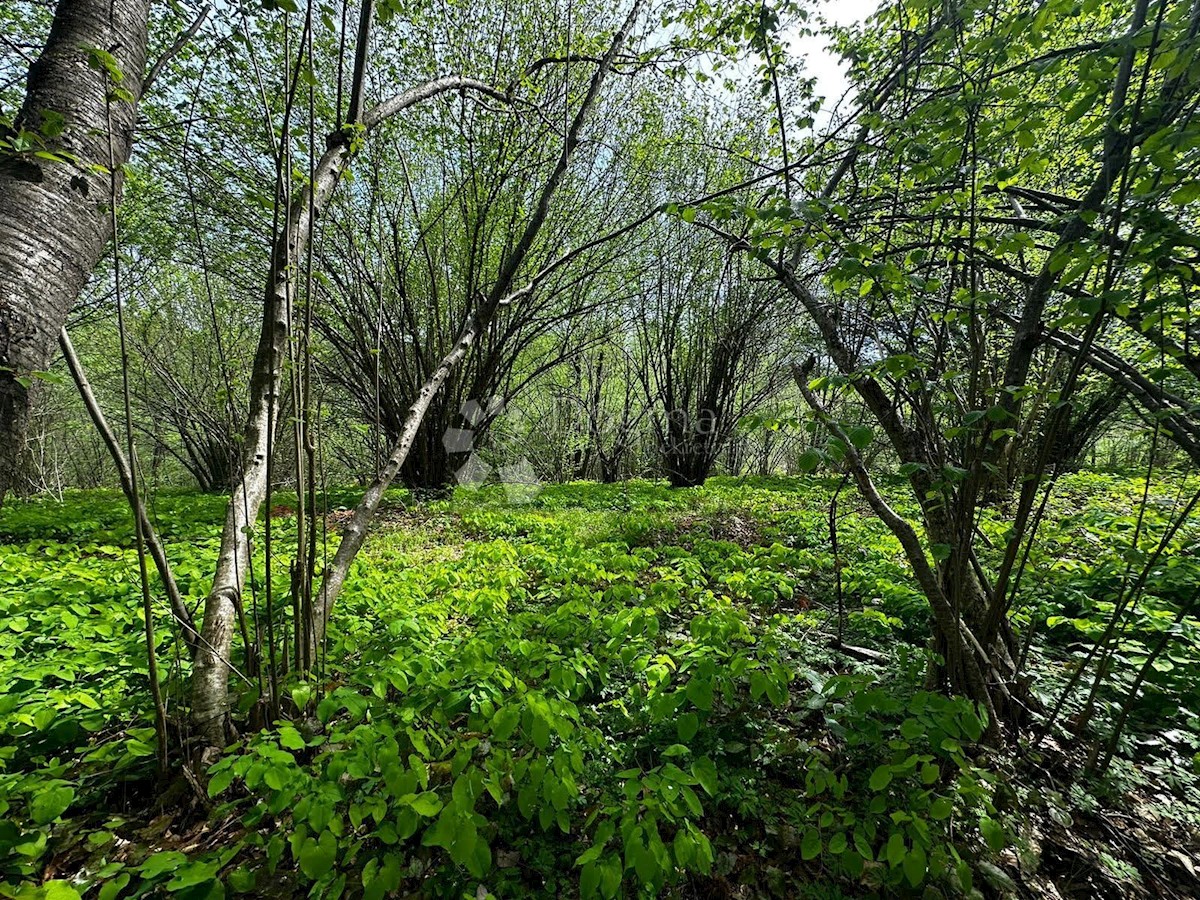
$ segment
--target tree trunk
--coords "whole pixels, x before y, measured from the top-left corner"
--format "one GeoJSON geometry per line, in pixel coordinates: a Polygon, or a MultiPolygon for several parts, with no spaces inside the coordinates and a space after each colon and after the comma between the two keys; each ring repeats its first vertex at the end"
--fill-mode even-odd
{"type": "Polygon", "coordinates": [[[686,416],[669,416],[662,451],[663,462],[670,485],[675,488],[686,488],[702,486],[711,472],[718,449],[714,440],[715,423],[699,417],[696,423],[686,416]],[[701,428],[699,422],[705,422],[705,427],[701,428]]]}
{"type": "MultiPolygon", "coordinates": [[[[289,314],[295,288],[293,273],[300,271],[315,219],[324,211],[354,153],[346,134],[334,134],[316,168],[312,185],[299,193],[287,214],[288,222],[274,246],[264,302],[262,328],[254,360],[239,482],[232,487],[213,584],[206,600],[201,642],[192,675],[192,722],[203,745],[210,748],[224,745],[228,707],[228,674],[232,666],[230,655],[237,614],[250,564],[251,534],[267,489],[268,451],[274,444],[272,431],[279,421],[282,364],[290,332],[289,314]]],[[[504,95],[479,81],[450,75],[392,97],[365,113],[361,124],[365,131],[413,105],[452,90],[475,90],[504,100],[504,95]]]]}
{"type": "MultiPolygon", "coordinates": [[[[452,422],[447,410],[446,397],[440,393],[432,402],[428,412],[412,442],[412,446],[408,456],[400,470],[398,480],[415,493],[424,496],[448,496],[454,485],[454,471],[463,464],[469,454],[451,454],[446,448],[443,438],[448,427],[462,427],[461,423],[452,422]]],[[[393,446],[398,442],[405,430],[406,418],[400,420],[399,427],[387,435],[389,444],[393,446]]]]}
{"type": "Polygon", "coordinates": [[[455,345],[422,387],[407,414],[404,427],[383,470],[364,494],[342,536],[333,561],[323,574],[320,589],[314,598],[314,620],[309,632],[313,638],[309,655],[314,661],[323,648],[329,618],[353,562],[363,545],[383,495],[402,466],[430,404],[440,390],[453,367],[466,355],[477,335],[487,328],[500,308],[507,306],[531,292],[538,281],[580,251],[571,251],[541,270],[526,287],[510,294],[509,289],[515,280],[547,218],[551,201],[561,184],[581,137],[581,133],[597,101],[600,90],[616,58],[641,13],[645,0],[635,0],[632,8],[598,65],[583,99],[566,134],[561,157],[541,190],[537,203],[519,239],[503,261],[497,278],[476,314],[468,319],[455,345]]]}
{"type": "Polygon", "coordinates": [[[176,583],[164,548],[140,498],[134,490],[135,473],[116,436],[109,425],[76,354],[65,327],[60,333],[59,343],[69,370],[90,418],[103,441],[117,470],[122,489],[128,499],[132,512],[140,521],[143,537],[157,569],[183,639],[191,655],[195,656],[197,636],[191,614],[183,600],[176,583]]]}
{"type": "Polygon", "coordinates": [[[431,402],[438,394],[451,370],[469,351],[480,329],[475,320],[467,323],[454,347],[419,391],[406,417],[404,427],[396,440],[386,463],[355,509],[352,519],[343,531],[335,556],[322,576],[320,589],[314,597],[313,623],[309,631],[311,638],[308,656],[314,662],[323,648],[328,619],[334,603],[338,597],[353,562],[364,543],[371,524],[385,493],[405,462],[431,402]]]}
{"type": "Polygon", "coordinates": [[[13,485],[22,455],[29,418],[31,379],[47,368],[57,345],[59,332],[110,238],[109,195],[109,124],[111,119],[113,159],[118,167],[128,161],[146,61],[148,0],[60,0],[44,50],[29,69],[25,100],[14,124],[18,136],[31,142],[27,152],[6,152],[0,159],[0,504],[13,485]],[[128,93],[127,99],[106,99],[116,85],[108,72],[91,66],[89,47],[111,52],[123,77],[119,87],[128,93]],[[72,155],[78,162],[52,161],[33,155],[35,150],[72,155]],[[99,175],[88,166],[104,166],[99,175]]]}

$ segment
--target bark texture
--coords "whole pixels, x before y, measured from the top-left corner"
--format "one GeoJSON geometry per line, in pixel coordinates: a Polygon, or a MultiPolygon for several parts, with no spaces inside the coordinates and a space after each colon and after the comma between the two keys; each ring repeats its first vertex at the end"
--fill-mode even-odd
{"type": "Polygon", "coordinates": [[[66,317],[103,253],[111,231],[109,212],[109,121],[113,132],[113,154],[117,167],[128,161],[146,61],[148,0],[60,0],[45,47],[29,69],[25,100],[12,128],[34,135],[38,146],[26,152],[0,154],[0,502],[16,485],[29,418],[31,378],[49,365],[66,317]],[[111,52],[124,78],[119,86],[133,96],[133,102],[106,99],[114,85],[108,73],[89,64],[89,48],[111,52]],[[34,149],[73,156],[78,162],[52,160],[34,155],[34,149]]]}

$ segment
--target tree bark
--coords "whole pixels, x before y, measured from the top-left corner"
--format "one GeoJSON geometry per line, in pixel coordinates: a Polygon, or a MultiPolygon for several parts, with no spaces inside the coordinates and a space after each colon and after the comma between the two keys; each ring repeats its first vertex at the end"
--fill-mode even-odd
{"type": "Polygon", "coordinates": [[[372,521],[385,492],[392,483],[405,461],[430,404],[441,388],[454,366],[467,354],[479,331],[479,325],[472,319],[466,325],[456,343],[421,389],[409,410],[402,429],[383,468],[365,493],[343,533],[333,560],[323,574],[320,589],[314,597],[314,623],[309,632],[312,636],[312,644],[309,649],[309,659],[315,661],[323,644],[329,615],[334,602],[339,595],[353,561],[363,546],[372,521]]]}
{"type": "Polygon", "coordinates": [[[862,496],[901,544],[918,583],[930,605],[945,661],[944,672],[951,690],[974,701],[988,713],[988,737],[997,736],[996,704],[989,690],[984,668],[992,663],[991,656],[979,645],[960,611],[946,594],[943,574],[930,562],[920,538],[912,525],[891,507],[879,492],[854,444],[846,433],[819,401],[808,385],[809,366],[793,366],[794,379],[806,402],[823,425],[844,444],[846,464],[862,496]]]}
{"type": "MultiPolygon", "coordinates": [[[[0,504],[13,487],[22,456],[29,419],[31,380],[49,365],[67,316],[104,251],[111,232],[109,212],[109,124],[111,120],[113,156],[119,169],[129,158],[146,59],[148,0],[60,0],[44,49],[28,71],[25,99],[13,125],[17,136],[30,144],[28,150],[0,153],[0,504]],[[111,53],[123,76],[119,87],[128,93],[127,99],[107,99],[115,85],[108,71],[94,69],[89,60],[92,47],[111,53]],[[67,157],[59,161],[33,155],[37,150],[67,157]]],[[[118,194],[122,179],[118,170],[118,194]]]]}

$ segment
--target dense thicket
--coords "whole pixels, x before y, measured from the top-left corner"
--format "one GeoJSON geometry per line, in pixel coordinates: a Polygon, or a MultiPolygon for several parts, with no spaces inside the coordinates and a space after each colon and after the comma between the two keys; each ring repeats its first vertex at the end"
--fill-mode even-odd
{"type": "Polygon", "coordinates": [[[1200,467],[1200,2],[1198,0],[897,0],[849,27],[797,2],[277,2],[260,5],[18,0],[0,10],[0,530],[11,544],[77,537],[80,593],[96,590],[85,560],[106,558],[111,498],[96,522],[53,522],[39,511],[89,507],[71,489],[118,485],[133,524],[112,540],[132,552],[138,606],[99,615],[110,632],[134,622],[143,651],[112,647],[122,690],[139,699],[56,726],[47,712],[96,701],[29,673],[24,663],[54,643],[24,637],[33,613],[48,630],[98,614],[69,593],[47,599],[51,575],[14,550],[14,567],[37,571],[25,599],[1,595],[0,894],[236,891],[235,870],[275,873],[284,845],[248,838],[268,817],[288,833],[297,891],[487,895],[494,845],[516,853],[520,820],[559,830],[531,872],[576,866],[567,894],[667,890],[689,877],[716,889],[715,817],[697,787],[728,812],[730,783],[719,784],[715,762],[762,771],[772,790],[787,793],[767,745],[742,732],[766,715],[779,746],[803,743],[807,805],[780,800],[802,863],[818,865],[831,890],[971,890],[972,877],[1004,894],[1003,857],[973,866],[972,846],[1017,854],[1023,876],[1034,815],[1015,808],[996,774],[1009,766],[1028,795],[1046,788],[1040,762],[1088,785],[1126,777],[1146,739],[1185,788],[1181,759],[1199,749],[1193,679],[1178,672],[1198,656],[1197,467],[1200,467]],[[142,888],[114,856],[96,870],[66,844],[60,815],[111,760],[95,747],[136,746],[195,801],[168,797],[219,828],[227,789],[245,833],[230,856],[139,860],[142,888]],[[362,558],[379,526],[389,533],[443,514],[456,547],[516,543],[535,556],[520,574],[502,548],[478,566],[507,580],[414,614],[403,592],[462,588],[449,573],[431,587],[400,581],[391,606],[363,600],[391,590],[389,566],[362,558]],[[545,536],[520,506],[563,514],[545,529],[607,528],[600,507],[624,511],[612,548],[572,535],[558,550],[583,555],[559,569],[545,562],[545,536]],[[844,97],[825,97],[799,47],[819,36],[849,80],[844,97]],[[735,481],[706,492],[712,476],[769,479],[738,500],[735,481]],[[1102,562],[1081,562],[1071,541],[1105,543],[1102,562]],[[430,639],[442,676],[407,657],[430,639]],[[177,508],[178,490],[199,490],[203,517],[177,508]],[[508,510],[476,525],[467,508],[508,510]],[[609,704],[629,710],[629,727],[612,720],[609,704]]]}

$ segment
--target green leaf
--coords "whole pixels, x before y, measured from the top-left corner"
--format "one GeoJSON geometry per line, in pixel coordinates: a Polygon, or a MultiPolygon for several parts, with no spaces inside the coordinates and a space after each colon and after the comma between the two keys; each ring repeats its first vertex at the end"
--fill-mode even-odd
{"type": "Polygon", "coordinates": [[[859,425],[847,429],[847,436],[855,448],[861,450],[867,447],[872,441],[874,437],[872,429],[864,425],[859,425]]]}
{"type": "Polygon", "coordinates": [[[52,822],[64,813],[74,799],[75,793],[74,789],[64,784],[42,789],[30,802],[30,816],[35,824],[42,825],[52,822]]]}
{"type": "Polygon", "coordinates": [[[943,797],[939,797],[930,805],[930,817],[937,820],[945,819],[950,816],[953,810],[952,802],[947,798],[943,797]]]}
{"type": "Polygon", "coordinates": [[[319,721],[323,724],[328,724],[341,707],[338,701],[331,697],[327,696],[318,703],[317,710],[317,716],[319,721]]]}
{"type": "Polygon", "coordinates": [[[971,741],[979,741],[982,736],[984,728],[984,723],[973,712],[967,711],[962,715],[961,722],[964,733],[969,737],[971,741]]]}
{"type": "Polygon", "coordinates": [[[1173,192],[1170,198],[1172,204],[1179,206],[1186,205],[1200,199],[1200,180],[1194,180],[1184,184],[1173,192]]]}
{"type": "Polygon", "coordinates": [[[672,845],[676,863],[680,868],[687,869],[690,865],[695,855],[696,844],[690,833],[684,828],[680,828],[676,834],[672,845]]]}
{"type": "Polygon", "coordinates": [[[900,865],[905,858],[906,852],[906,846],[903,833],[899,831],[895,831],[890,836],[885,849],[885,857],[889,865],[894,868],[900,865]]]}
{"type": "Polygon", "coordinates": [[[155,879],[168,872],[172,872],[179,867],[187,863],[186,855],[177,851],[161,851],[148,858],[141,868],[141,874],[145,880],[155,879]]]}
{"type": "Polygon", "coordinates": [[[580,896],[584,898],[591,898],[599,895],[601,876],[601,869],[594,863],[589,863],[583,866],[580,876],[580,896]]]}
{"type": "Polygon", "coordinates": [[[549,746],[550,740],[550,724],[544,716],[536,714],[532,718],[532,739],[534,746],[541,750],[545,750],[549,746]]]}
{"type": "Polygon", "coordinates": [[[915,844],[912,849],[905,855],[903,866],[905,876],[913,887],[919,886],[925,878],[927,867],[927,857],[924,848],[915,844]]]}
{"type": "Polygon", "coordinates": [[[819,831],[815,828],[808,828],[805,832],[801,842],[800,853],[803,860],[808,861],[814,859],[820,854],[822,847],[822,843],[819,831]]]}
{"type": "Polygon", "coordinates": [[[519,724],[521,712],[520,707],[515,705],[508,705],[501,708],[495,715],[492,721],[492,732],[494,737],[501,741],[508,740],[515,731],[519,724]]]}
{"type": "Polygon", "coordinates": [[[305,740],[295,728],[290,726],[286,726],[280,729],[279,734],[280,745],[286,749],[291,750],[300,750],[305,748],[306,744],[305,740]]]}
{"type": "Polygon", "coordinates": [[[301,683],[291,689],[291,696],[296,706],[299,710],[305,710],[312,696],[312,686],[307,683],[301,683]]]}
{"type": "Polygon", "coordinates": [[[707,711],[712,709],[713,703],[713,687],[711,678],[695,675],[689,680],[686,690],[686,695],[691,702],[700,709],[707,711]]]}
{"type": "Polygon", "coordinates": [[[431,791],[427,791],[420,794],[415,795],[412,800],[408,801],[408,805],[421,816],[428,817],[432,817],[438,814],[441,810],[443,805],[437,794],[431,791]]]}
{"type": "Polygon", "coordinates": [[[699,726],[699,719],[696,713],[688,712],[680,716],[676,724],[678,739],[682,742],[688,742],[694,737],[698,730],[699,726]]]}
{"type": "Polygon", "coordinates": [[[40,893],[42,900],[80,900],[81,896],[77,889],[70,882],[63,880],[52,880],[43,884],[40,893]]]}
{"type": "Polygon", "coordinates": [[[220,867],[220,863],[215,861],[206,863],[191,861],[175,870],[174,877],[164,886],[168,891],[175,892],[211,882],[215,877],[220,867]]]}
{"type": "Polygon", "coordinates": [[[1002,825],[989,817],[980,818],[980,829],[989,847],[995,852],[999,852],[1007,846],[1008,840],[1004,829],[1002,825]]]}
{"type": "Polygon", "coordinates": [[[243,866],[233,870],[226,878],[226,881],[232,891],[236,893],[249,893],[254,890],[256,882],[256,877],[255,872],[243,866]]]}
{"type": "Polygon", "coordinates": [[[876,768],[870,777],[869,784],[871,790],[878,792],[883,791],[891,782],[893,777],[890,765],[885,764],[876,768]]]}
{"type": "Polygon", "coordinates": [[[874,861],[874,857],[871,846],[861,828],[856,827],[853,836],[854,848],[858,855],[865,861],[874,861]]]}
{"type": "Polygon", "coordinates": [[[306,839],[298,859],[301,870],[308,879],[316,880],[331,870],[335,861],[338,847],[336,838],[332,832],[324,830],[319,839],[306,839]]]}
{"type": "Polygon", "coordinates": [[[96,900],[114,900],[125,888],[129,884],[131,877],[128,872],[122,872],[104,883],[100,888],[96,900]]]}
{"type": "Polygon", "coordinates": [[[236,776],[231,768],[226,768],[214,774],[209,780],[207,787],[208,797],[215,798],[229,788],[236,776]]]}
{"type": "Polygon", "coordinates": [[[704,791],[711,796],[717,796],[719,789],[718,775],[715,763],[709,757],[701,757],[693,762],[691,769],[692,774],[696,777],[704,791]]]}
{"type": "Polygon", "coordinates": [[[1064,118],[1064,125],[1070,125],[1076,122],[1089,112],[1096,102],[1096,94],[1087,92],[1084,96],[1068,109],[1064,118]]]}

